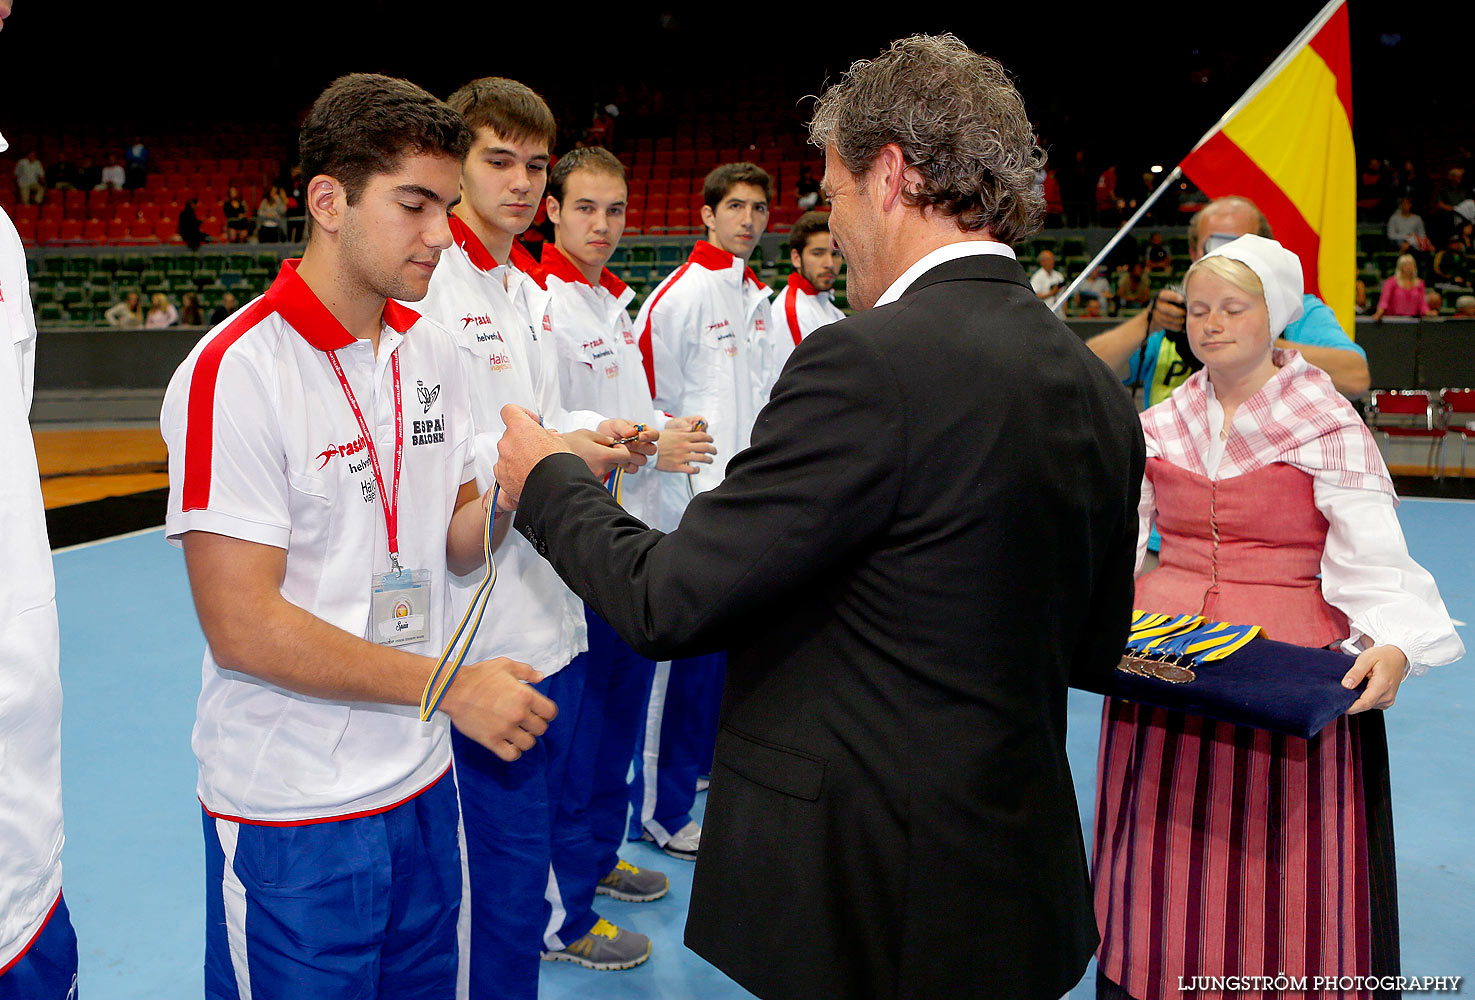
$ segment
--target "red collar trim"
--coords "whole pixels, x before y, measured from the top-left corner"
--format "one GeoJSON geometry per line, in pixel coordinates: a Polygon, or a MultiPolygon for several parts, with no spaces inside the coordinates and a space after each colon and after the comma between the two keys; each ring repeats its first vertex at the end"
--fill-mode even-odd
{"type": "Polygon", "coordinates": [[[796,288],[801,292],[811,296],[820,294],[818,290],[798,271],[794,271],[789,274],[787,283],[788,287],[796,288]]]}
{"type": "Polygon", "coordinates": [[[455,242],[466,254],[471,263],[481,271],[488,272],[501,266],[490,253],[481,240],[466,222],[453,214],[448,221],[455,242]]]}
{"type": "MultiPolygon", "coordinates": [[[[717,271],[727,270],[736,259],[734,255],[704,240],[697,240],[688,260],[710,270],[717,271]]],[[[750,267],[745,266],[743,273],[745,279],[761,289],[767,287],[756,276],[750,267]]]]}
{"type": "MultiPolygon", "coordinates": [[[[578,283],[594,287],[578,268],[553,244],[545,244],[542,259],[543,270],[548,274],[570,283],[578,283]]],[[[605,267],[600,276],[599,285],[618,299],[629,287],[605,267]]]]}
{"type": "MultiPolygon", "coordinates": [[[[283,261],[279,274],[264,296],[275,310],[314,348],[326,352],[349,346],[356,341],[297,273],[300,259],[288,259],[283,261]]],[[[383,311],[383,322],[399,333],[406,333],[420,318],[416,312],[392,300],[386,300],[383,311]]]]}

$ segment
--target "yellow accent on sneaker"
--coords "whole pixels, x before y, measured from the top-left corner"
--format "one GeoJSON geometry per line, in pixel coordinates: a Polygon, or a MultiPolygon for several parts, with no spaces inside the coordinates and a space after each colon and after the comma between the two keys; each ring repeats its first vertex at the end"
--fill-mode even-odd
{"type": "Polygon", "coordinates": [[[596,922],[589,932],[590,935],[598,935],[612,940],[618,935],[618,928],[604,918],[600,917],[596,922]]]}
{"type": "Polygon", "coordinates": [[[642,870],[622,858],[617,861],[616,869],[626,871],[637,874],[642,870]]]}

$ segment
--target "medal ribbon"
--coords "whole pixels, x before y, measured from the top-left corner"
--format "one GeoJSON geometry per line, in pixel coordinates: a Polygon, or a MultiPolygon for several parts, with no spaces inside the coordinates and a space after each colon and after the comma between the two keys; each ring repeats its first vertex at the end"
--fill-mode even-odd
{"type": "Polygon", "coordinates": [[[483,543],[488,572],[478,587],[463,617],[436,663],[422,695],[420,714],[422,722],[428,722],[466,658],[479,627],[497,577],[496,563],[492,556],[491,536],[500,484],[494,484],[491,502],[486,507],[483,543]]]}
{"type": "Polygon", "coordinates": [[[401,379],[398,352],[391,353],[395,422],[395,445],[392,492],[386,490],[374,439],[335,351],[328,351],[328,357],[362,433],[368,450],[382,508],[384,512],[391,567],[397,572],[401,571],[398,558],[397,517],[398,495],[403,452],[403,413],[401,403],[401,379]]]}

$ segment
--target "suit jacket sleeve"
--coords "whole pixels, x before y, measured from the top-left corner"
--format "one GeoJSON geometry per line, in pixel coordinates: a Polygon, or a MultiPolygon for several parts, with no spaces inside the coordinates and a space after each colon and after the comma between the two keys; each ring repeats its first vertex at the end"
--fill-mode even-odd
{"type": "Polygon", "coordinates": [[[625,513],[573,455],[559,454],[539,462],[525,485],[515,526],[549,559],[568,585],[640,653],[659,660],[725,648],[730,630],[755,610],[810,582],[878,536],[892,517],[906,473],[901,391],[880,354],[842,325],[802,343],[775,388],[770,404],[758,415],[751,447],[732,460],[724,483],[692,500],[677,531],[666,536],[625,513]]]}

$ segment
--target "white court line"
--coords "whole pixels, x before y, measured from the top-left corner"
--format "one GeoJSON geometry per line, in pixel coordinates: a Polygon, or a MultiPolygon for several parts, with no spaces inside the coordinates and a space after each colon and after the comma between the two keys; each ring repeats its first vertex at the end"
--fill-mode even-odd
{"type": "Polygon", "coordinates": [[[76,551],[130,538],[163,531],[166,526],[161,525],[153,527],[145,528],[117,535],[81,543],[52,550],[54,555],[76,551]]]}
{"type": "Polygon", "coordinates": [[[1438,503],[1461,504],[1470,504],[1475,503],[1475,500],[1462,498],[1450,498],[1401,496],[1398,498],[1401,503],[1406,502],[1421,502],[1438,503]]]}

